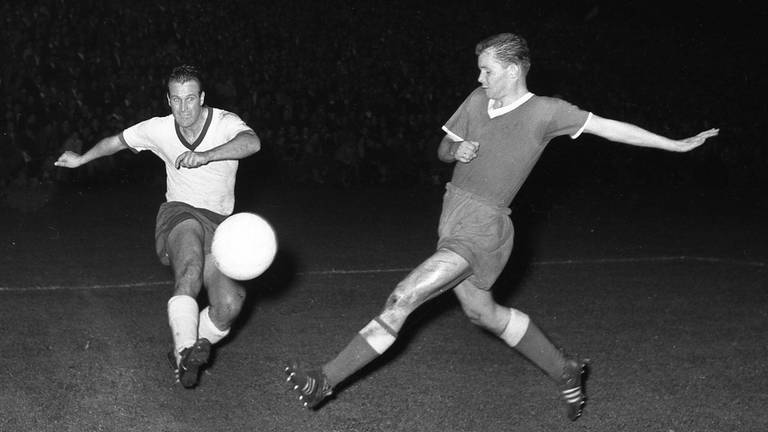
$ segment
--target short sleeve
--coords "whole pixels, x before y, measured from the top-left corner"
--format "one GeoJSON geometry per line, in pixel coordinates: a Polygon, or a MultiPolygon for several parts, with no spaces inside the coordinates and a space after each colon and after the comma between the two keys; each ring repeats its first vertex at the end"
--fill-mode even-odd
{"type": "Polygon", "coordinates": [[[453,141],[464,141],[469,134],[469,113],[468,106],[471,98],[470,94],[463,102],[445,124],[441,129],[446,132],[453,141]]]}
{"type": "Polygon", "coordinates": [[[547,124],[546,139],[548,140],[560,135],[568,135],[575,140],[583,131],[587,121],[591,114],[568,102],[558,99],[552,98],[552,114],[549,123],[547,124]]]}
{"type": "Polygon", "coordinates": [[[252,128],[247,125],[237,114],[225,111],[220,111],[220,126],[222,131],[224,131],[224,142],[229,141],[239,134],[245,132],[254,132],[252,128]]]}
{"type": "Polygon", "coordinates": [[[146,150],[151,150],[155,148],[155,140],[152,139],[152,132],[161,128],[162,118],[155,117],[138,123],[124,130],[119,136],[120,140],[133,151],[136,152],[146,150]]]}

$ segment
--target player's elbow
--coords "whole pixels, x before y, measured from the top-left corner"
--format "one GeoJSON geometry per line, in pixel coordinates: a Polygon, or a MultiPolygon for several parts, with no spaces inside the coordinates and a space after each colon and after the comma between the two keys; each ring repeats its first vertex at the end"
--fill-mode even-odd
{"type": "Polygon", "coordinates": [[[261,141],[257,135],[253,134],[251,138],[249,148],[250,146],[251,154],[256,153],[258,153],[261,149],[261,141]]]}
{"type": "Polygon", "coordinates": [[[254,154],[260,151],[261,149],[261,144],[259,140],[257,139],[256,141],[249,146],[250,154],[254,154]]]}
{"type": "Polygon", "coordinates": [[[254,134],[249,136],[249,138],[247,142],[247,146],[249,154],[254,154],[260,151],[261,149],[261,142],[258,136],[254,134]]]}

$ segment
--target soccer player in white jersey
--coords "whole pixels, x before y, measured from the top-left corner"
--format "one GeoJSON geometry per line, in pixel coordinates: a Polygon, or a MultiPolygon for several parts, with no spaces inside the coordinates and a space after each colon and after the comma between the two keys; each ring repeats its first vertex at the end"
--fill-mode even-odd
{"type": "Polygon", "coordinates": [[[201,75],[195,67],[184,65],[173,69],[167,80],[167,99],[171,114],[146,120],[125,129],[122,133],[104,138],[83,154],[66,151],[55,161],[55,166],[75,168],[94,160],[127,149],[134,152],[149,150],[164,161],[167,179],[166,201],[159,208],[155,228],[156,249],[160,262],[171,267],[175,280],[173,294],[168,302],[167,309],[174,347],[168,355],[182,385],[188,389],[197,385],[201,368],[208,362],[212,345],[224,338],[241,310],[245,297],[245,290],[240,284],[222,274],[214,264],[210,252],[212,236],[218,224],[233,212],[235,183],[238,161],[259,151],[261,144],[257,134],[234,113],[206,106],[201,75]],[[202,311],[196,299],[204,286],[207,292],[208,304],[202,311]]]}
{"type": "Polygon", "coordinates": [[[289,381],[305,407],[315,408],[332,395],[333,389],[386,351],[395,341],[408,316],[422,304],[448,290],[453,290],[470,321],[497,336],[535,364],[556,384],[569,419],[576,420],[581,414],[585,399],[581,382],[586,360],[565,353],[556,347],[525,312],[500,305],[493,298],[491,288],[506,264],[512,249],[514,231],[509,216],[509,206],[549,141],[558,136],[567,135],[574,139],[583,133],[593,134],[609,140],[627,144],[680,152],[692,150],[719,133],[717,129],[708,130],[690,138],[675,140],[660,136],[630,124],[598,117],[563,100],[535,95],[528,91],[526,81],[530,60],[527,43],[517,35],[506,33],[487,38],[476,46],[479,86],[472,91],[443,128],[446,134],[438,148],[438,159],[454,165],[452,180],[447,185],[438,229],[439,237],[436,251],[399,282],[385,303],[381,313],[364,326],[336,356],[320,366],[309,368],[294,363],[285,368],[289,381]]]}

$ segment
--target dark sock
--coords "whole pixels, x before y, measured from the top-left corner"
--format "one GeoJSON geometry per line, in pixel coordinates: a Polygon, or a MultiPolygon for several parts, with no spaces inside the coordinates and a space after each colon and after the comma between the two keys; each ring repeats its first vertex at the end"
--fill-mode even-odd
{"type": "Polygon", "coordinates": [[[566,360],[562,351],[555,347],[539,328],[531,321],[525,333],[519,342],[515,347],[518,351],[540,368],[555,381],[559,381],[562,377],[566,360]]]}
{"type": "Polygon", "coordinates": [[[378,357],[380,354],[374,350],[368,342],[358,333],[354,337],[347,346],[335,358],[324,365],[322,369],[332,387],[334,387],[341,382],[378,357]]]}

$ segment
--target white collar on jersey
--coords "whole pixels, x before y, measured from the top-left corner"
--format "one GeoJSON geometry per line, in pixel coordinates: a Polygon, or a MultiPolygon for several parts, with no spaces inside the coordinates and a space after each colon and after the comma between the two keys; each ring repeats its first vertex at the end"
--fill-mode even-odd
{"type": "Polygon", "coordinates": [[[489,99],[487,111],[490,118],[494,118],[505,114],[515,109],[530,99],[535,94],[528,92],[514,102],[509,105],[503,106],[497,109],[493,108],[494,99],[489,99]]]}

